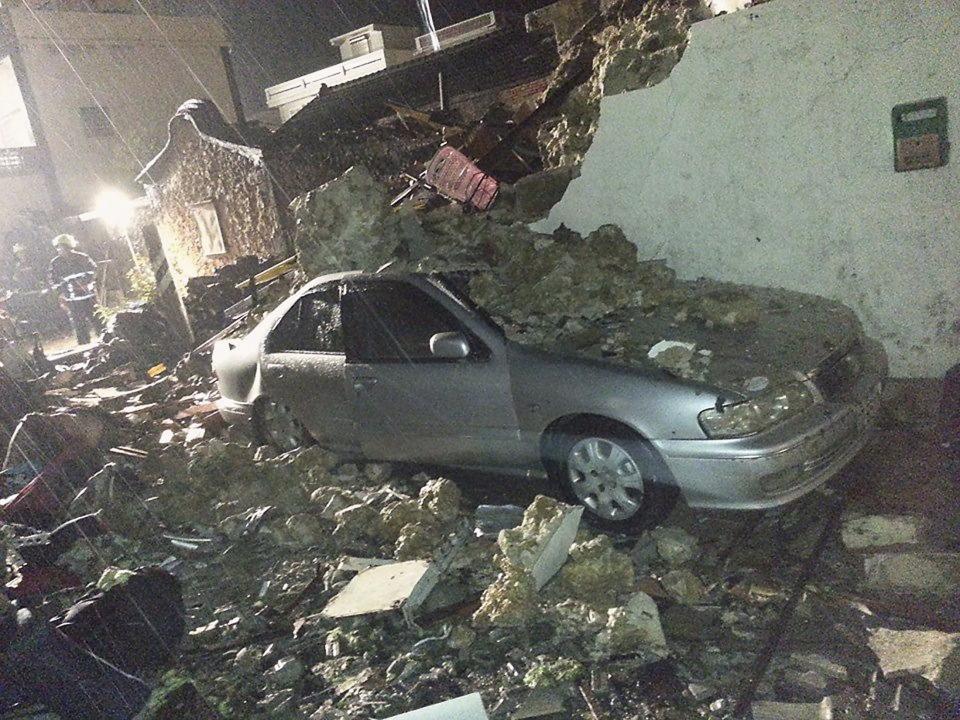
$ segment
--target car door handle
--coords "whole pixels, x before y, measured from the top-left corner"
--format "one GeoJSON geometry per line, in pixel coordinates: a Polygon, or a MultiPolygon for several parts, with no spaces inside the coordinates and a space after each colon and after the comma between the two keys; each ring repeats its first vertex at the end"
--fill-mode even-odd
{"type": "Polygon", "coordinates": [[[356,377],[353,384],[355,391],[360,392],[370,388],[377,384],[377,378],[368,376],[362,376],[360,377],[356,377]]]}

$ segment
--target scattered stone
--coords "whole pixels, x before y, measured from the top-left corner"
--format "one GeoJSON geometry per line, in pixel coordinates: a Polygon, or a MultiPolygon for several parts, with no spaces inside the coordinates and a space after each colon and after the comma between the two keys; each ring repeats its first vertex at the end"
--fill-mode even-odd
{"type": "Polygon", "coordinates": [[[832,698],[826,697],[819,703],[789,703],[769,701],[756,701],[752,703],[751,708],[753,720],[833,720],[833,705],[832,698]]]}
{"type": "Polygon", "coordinates": [[[524,514],[523,520],[519,526],[513,529],[500,531],[498,544],[508,563],[527,569],[533,577],[537,591],[544,586],[566,562],[570,548],[576,536],[583,508],[566,505],[548,497],[540,495],[535,498],[524,514]]]}
{"type": "Polygon", "coordinates": [[[365,503],[358,503],[338,511],[333,515],[337,525],[334,531],[334,537],[339,539],[348,540],[364,537],[376,537],[382,534],[381,516],[374,507],[365,503]]]}
{"type": "Polygon", "coordinates": [[[561,688],[544,688],[530,691],[523,699],[515,712],[510,715],[510,720],[562,720],[569,717],[565,694],[561,688]]]}
{"type": "Polygon", "coordinates": [[[433,514],[441,524],[447,525],[455,521],[459,513],[461,497],[460,490],[454,482],[443,478],[431,480],[421,488],[419,495],[421,507],[433,514]]]}
{"type": "Polygon", "coordinates": [[[666,639],[660,623],[658,609],[653,599],[641,592],[633,595],[625,606],[609,609],[605,629],[597,636],[596,647],[596,656],[603,658],[621,654],[647,652],[653,657],[664,657],[667,653],[666,639]]]}
{"type": "Polygon", "coordinates": [[[539,689],[571,684],[580,679],[586,672],[584,666],[578,661],[568,658],[550,659],[544,656],[538,656],[533,666],[525,675],[523,681],[526,686],[533,689],[539,689]]]}
{"type": "Polygon", "coordinates": [[[515,528],[523,521],[524,509],[514,505],[479,505],[475,512],[477,528],[481,536],[497,536],[501,530],[507,530],[515,528]]]}
{"type": "Polygon", "coordinates": [[[483,592],[480,607],[473,616],[474,623],[479,626],[515,627],[524,625],[539,612],[537,586],[532,574],[528,569],[506,562],[499,577],[483,592]]]}
{"type": "Polygon", "coordinates": [[[864,558],[864,570],[867,587],[877,590],[907,592],[946,598],[952,597],[960,586],[960,553],[888,553],[868,556],[864,558]]]}
{"type": "Polygon", "coordinates": [[[269,686],[276,689],[291,687],[303,677],[306,671],[301,661],[295,657],[291,657],[280,658],[272,668],[268,670],[265,677],[269,686]]]}
{"type": "Polygon", "coordinates": [[[920,675],[942,690],[955,694],[960,693],[960,633],[948,633],[930,630],[896,630],[880,628],[872,631],[868,640],[869,645],[877,657],[882,672],[886,678],[896,678],[908,675],[920,675]]]}
{"type": "Polygon", "coordinates": [[[394,557],[399,560],[411,560],[431,557],[434,553],[443,543],[446,537],[437,523],[431,518],[430,520],[406,525],[402,528],[396,542],[394,553],[394,557]]]}
{"type": "Polygon", "coordinates": [[[614,549],[609,537],[605,535],[599,535],[593,539],[573,545],[570,551],[570,559],[562,569],[558,577],[556,591],[568,597],[580,600],[594,606],[607,608],[615,604],[618,597],[628,592],[633,588],[635,580],[635,570],[630,557],[614,549]]]}
{"type": "Polygon", "coordinates": [[[645,533],[639,540],[632,553],[635,560],[642,565],[649,565],[659,559],[672,566],[680,565],[695,558],[697,554],[697,539],[679,527],[661,527],[645,533]]]}
{"type": "Polygon", "coordinates": [[[918,543],[921,526],[921,520],[915,517],[907,516],[894,516],[875,515],[851,518],[844,521],[841,532],[842,541],[848,549],[855,550],[877,547],[918,543]]]}
{"type": "Polygon", "coordinates": [[[688,569],[681,568],[670,571],[660,578],[661,585],[674,600],[682,604],[695,605],[703,602],[706,597],[706,589],[701,580],[688,569]]]}

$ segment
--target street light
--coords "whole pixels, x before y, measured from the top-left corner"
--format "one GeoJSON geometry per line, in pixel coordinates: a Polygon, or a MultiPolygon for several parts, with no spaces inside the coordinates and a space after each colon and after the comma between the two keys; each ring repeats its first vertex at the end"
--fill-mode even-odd
{"type": "Polygon", "coordinates": [[[134,208],[131,199],[119,189],[113,188],[107,188],[98,195],[95,204],[97,214],[105,223],[108,227],[125,233],[134,218],[134,208]]]}
{"type": "Polygon", "coordinates": [[[102,220],[109,230],[118,235],[125,241],[136,269],[141,267],[141,260],[134,247],[128,230],[135,218],[135,204],[127,194],[116,188],[106,188],[100,192],[95,201],[95,214],[102,220]]]}

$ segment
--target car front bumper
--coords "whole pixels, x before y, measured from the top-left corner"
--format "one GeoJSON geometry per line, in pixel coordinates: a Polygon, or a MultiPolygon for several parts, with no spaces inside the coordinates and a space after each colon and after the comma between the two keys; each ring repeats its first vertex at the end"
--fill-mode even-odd
{"type": "Polygon", "coordinates": [[[654,443],[690,506],[723,509],[763,509],[785,504],[820,486],[838,473],[866,444],[875,428],[880,406],[881,389],[887,375],[886,357],[881,345],[866,340],[862,373],[840,399],[823,402],[771,429],[747,438],[708,440],[667,440],[654,443]]]}

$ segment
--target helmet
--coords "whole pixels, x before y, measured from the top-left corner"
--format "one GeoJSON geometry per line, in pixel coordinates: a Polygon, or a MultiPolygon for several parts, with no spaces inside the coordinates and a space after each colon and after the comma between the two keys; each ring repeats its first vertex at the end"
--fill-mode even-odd
{"type": "Polygon", "coordinates": [[[68,247],[72,249],[76,248],[78,243],[75,237],[69,234],[60,234],[53,239],[52,243],[54,247],[68,247]]]}

